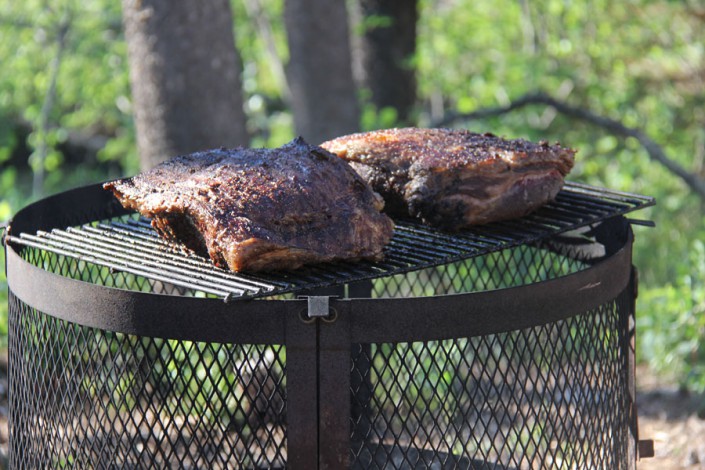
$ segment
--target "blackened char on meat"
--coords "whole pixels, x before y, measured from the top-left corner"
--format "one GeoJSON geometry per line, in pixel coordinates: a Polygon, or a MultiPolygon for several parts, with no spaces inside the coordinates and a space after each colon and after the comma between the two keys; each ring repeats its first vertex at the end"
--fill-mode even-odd
{"type": "Polygon", "coordinates": [[[355,169],[385,200],[385,212],[397,217],[417,217],[428,224],[450,230],[523,216],[554,199],[563,184],[565,176],[573,167],[575,150],[544,142],[534,143],[521,139],[507,140],[488,133],[478,134],[466,130],[404,128],[382,130],[343,136],[320,145],[349,162],[355,169]]]}
{"type": "Polygon", "coordinates": [[[304,264],[344,259],[380,259],[393,233],[393,222],[382,212],[383,200],[345,162],[319,147],[311,146],[299,138],[277,149],[220,149],[176,157],[134,177],[106,183],[103,188],[112,191],[124,206],[135,210],[152,219],[152,225],[164,237],[184,244],[196,252],[209,255],[216,265],[236,271],[254,271],[298,268],[304,264]]]}

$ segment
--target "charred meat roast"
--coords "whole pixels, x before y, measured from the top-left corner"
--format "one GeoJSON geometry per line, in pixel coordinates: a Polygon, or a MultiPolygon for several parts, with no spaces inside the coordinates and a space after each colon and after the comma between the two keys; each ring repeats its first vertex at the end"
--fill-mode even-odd
{"type": "Polygon", "coordinates": [[[395,217],[416,217],[428,224],[450,230],[523,216],[554,199],[563,184],[564,178],[573,166],[575,150],[544,142],[534,143],[521,139],[507,140],[488,133],[480,135],[466,130],[403,128],[374,131],[343,136],[326,142],[320,145],[347,161],[385,200],[385,211],[395,217]]]}
{"type": "Polygon", "coordinates": [[[381,212],[384,202],[347,163],[319,147],[311,146],[299,138],[277,149],[223,149],[207,151],[176,157],[134,177],[105,183],[104,188],[112,191],[124,207],[136,210],[152,220],[153,227],[165,238],[180,242],[196,252],[209,255],[215,265],[235,271],[254,271],[297,268],[304,264],[337,260],[380,259],[393,233],[393,221],[381,212]]]}

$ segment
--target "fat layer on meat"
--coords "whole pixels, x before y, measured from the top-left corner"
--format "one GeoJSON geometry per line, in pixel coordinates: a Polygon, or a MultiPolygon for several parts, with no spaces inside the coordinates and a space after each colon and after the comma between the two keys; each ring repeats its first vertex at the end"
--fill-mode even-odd
{"type": "Polygon", "coordinates": [[[385,200],[385,211],[396,217],[416,217],[428,224],[452,230],[523,216],[535,210],[555,198],[574,162],[575,150],[543,142],[535,143],[521,139],[504,139],[489,133],[479,134],[465,130],[443,129],[402,128],[381,130],[344,136],[326,142],[320,145],[347,161],[385,200]]]}
{"type": "Polygon", "coordinates": [[[106,183],[104,188],[113,192],[123,205],[151,218],[153,227],[165,238],[180,242],[196,252],[209,255],[216,265],[236,271],[250,271],[294,269],[304,264],[345,259],[380,259],[393,233],[393,222],[381,211],[384,203],[379,195],[343,161],[320,147],[311,146],[299,138],[277,149],[218,149],[176,157],[134,177],[106,183]]]}

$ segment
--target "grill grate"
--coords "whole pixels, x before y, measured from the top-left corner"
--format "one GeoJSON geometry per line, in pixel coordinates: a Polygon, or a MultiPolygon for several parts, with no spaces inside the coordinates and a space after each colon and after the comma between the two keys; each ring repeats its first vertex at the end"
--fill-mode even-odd
{"type": "Polygon", "coordinates": [[[222,298],[226,301],[271,296],[405,273],[423,268],[436,266],[524,244],[529,244],[553,235],[584,227],[617,215],[621,215],[655,204],[649,197],[568,182],[554,201],[528,216],[514,220],[476,227],[460,233],[448,234],[410,221],[398,221],[393,239],[386,249],[383,262],[358,261],[320,264],[288,272],[266,273],[235,273],[217,268],[208,259],[195,255],[161,239],[145,218],[124,218],[72,227],[8,236],[9,242],[42,250],[107,268],[114,272],[123,272],[222,298]]]}

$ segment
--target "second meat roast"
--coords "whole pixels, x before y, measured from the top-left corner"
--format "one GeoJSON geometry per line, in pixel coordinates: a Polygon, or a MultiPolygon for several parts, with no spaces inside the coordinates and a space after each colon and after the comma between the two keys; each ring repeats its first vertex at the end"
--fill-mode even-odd
{"type": "Polygon", "coordinates": [[[522,139],[508,140],[489,134],[477,134],[466,130],[403,128],[381,130],[344,136],[326,142],[320,145],[347,161],[385,200],[385,211],[392,216],[404,218],[415,217],[427,224],[450,230],[457,230],[474,225],[520,217],[533,211],[555,198],[574,162],[575,150],[544,142],[534,143],[522,139]]]}

